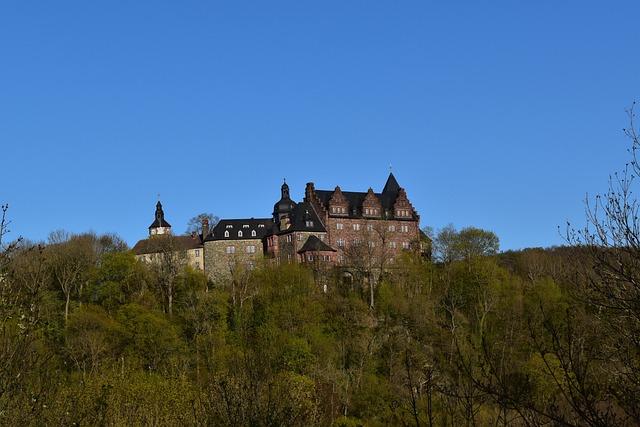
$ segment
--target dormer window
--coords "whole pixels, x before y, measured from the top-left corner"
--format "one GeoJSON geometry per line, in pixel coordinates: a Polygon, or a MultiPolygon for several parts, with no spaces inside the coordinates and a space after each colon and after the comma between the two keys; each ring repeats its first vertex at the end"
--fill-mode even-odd
{"type": "Polygon", "coordinates": [[[238,231],[238,235],[239,239],[241,237],[243,237],[243,232],[242,231],[238,231]]]}
{"type": "Polygon", "coordinates": [[[227,229],[232,229],[233,227],[233,225],[229,224],[227,225],[226,226],[227,229]]]}
{"type": "Polygon", "coordinates": [[[333,206],[332,209],[332,213],[335,214],[346,214],[347,211],[345,207],[339,206],[333,206]]]}
{"type": "Polygon", "coordinates": [[[314,221],[308,220],[306,222],[306,227],[313,227],[314,223],[312,222],[314,221]]]}
{"type": "Polygon", "coordinates": [[[248,224],[244,224],[243,227],[244,228],[249,228],[249,225],[248,224]]]}
{"type": "Polygon", "coordinates": [[[264,224],[260,224],[259,223],[258,228],[263,228],[266,226],[264,224]]]}
{"type": "Polygon", "coordinates": [[[251,231],[251,236],[254,237],[256,237],[256,231],[254,230],[251,231]]]}
{"type": "Polygon", "coordinates": [[[226,231],[225,230],[224,237],[228,238],[229,237],[229,233],[230,232],[226,231]]]}

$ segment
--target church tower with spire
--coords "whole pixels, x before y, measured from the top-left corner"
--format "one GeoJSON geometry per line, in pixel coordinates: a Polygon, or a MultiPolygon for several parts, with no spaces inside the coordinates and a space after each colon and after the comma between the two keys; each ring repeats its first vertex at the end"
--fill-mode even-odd
{"type": "Polygon", "coordinates": [[[163,235],[167,234],[171,234],[171,225],[165,220],[162,205],[159,200],[156,205],[155,219],[152,224],[148,227],[149,231],[149,236],[163,235]]]}

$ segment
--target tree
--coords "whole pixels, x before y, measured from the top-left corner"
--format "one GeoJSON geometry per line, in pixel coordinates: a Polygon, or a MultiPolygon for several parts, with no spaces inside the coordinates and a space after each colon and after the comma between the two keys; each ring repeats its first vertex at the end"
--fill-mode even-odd
{"type": "Polygon", "coordinates": [[[66,241],[59,241],[46,247],[45,253],[48,265],[55,282],[62,292],[65,299],[65,307],[64,314],[65,320],[68,319],[71,297],[76,292],[79,297],[82,292],[83,287],[88,278],[91,267],[96,263],[96,254],[94,250],[94,240],[92,235],[80,235],[76,236],[70,236],[66,241]]]}
{"type": "Polygon", "coordinates": [[[373,310],[375,303],[375,290],[377,285],[380,281],[387,267],[392,256],[389,246],[389,237],[388,228],[384,223],[362,230],[355,241],[349,243],[344,252],[347,265],[354,270],[356,278],[360,283],[361,286],[365,284],[369,291],[369,305],[373,310]]]}
{"type": "Polygon", "coordinates": [[[638,155],[640,148],[640,137],[636,129],[634,105],[627,111],[630,125],[624,132],[630,141],[630,159],[623,171],[610,176],[608,191],[603,195],[597,195],[594,200],[586,199],[587,224],[584,228],[576,229],[568,225],[566,242],[587,250],[591,262],[578,264],[584,266],[576,283],[575,297],[585,301],[597,312],[600,323],[602,339],[597,343],[608,361],[604,374],[610,378],[610,390],[617,403],[633,423],[640,424],[640,402],[636,397],[640,395],[640,308],[640,203],[633,193],[635,183],[640,174],[638,155]]]}
{"type": "Polygon", "coordinates": [[[439,231],[435,240],[436,259],[445,263],[462,260],[469,260],[483,256],[489,256],[497,254],[499,249],[499,239],[496,234],[491,231],[473,227],[467,227],[457,231],[454,226],[450,224],[439,231]]]}
{"type": "Polygon", "coordinates": [[[207,219],[209,226],[209,231],[220,221],[219,217],[211,213],[201,213],[188,220],[187,227],[185,234],[199,233],[202,232],[202,224],[203,220],[207,219]]]}

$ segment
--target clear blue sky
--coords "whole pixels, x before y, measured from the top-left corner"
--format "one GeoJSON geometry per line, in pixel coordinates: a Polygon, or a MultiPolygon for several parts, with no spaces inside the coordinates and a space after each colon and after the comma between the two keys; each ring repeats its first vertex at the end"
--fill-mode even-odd
{"type": "Polygon", "coordinates": [[[146,236],[159,192],[174,231],[183,232],[189,217],[206,210],[222,217],[269,216],[285,176],[295,198],[301,199],[307,180],[324,190],[338,185],[348,190],[382,189],[390,166],[421,215],[423,224],[438,228],[448,224],[489,228],[500,236],[503,249],[561,244],[557,228],[568,220],[584,223],[584,194],[605,191],[608,174],[624,166],[627,142],[620,130],[627,125],[624,109],[640,97],[640,1],[535,1],[448,2],[418,1],[224,1],[51,1],[5,0],[0,5],[0,201],[10,203],[14,235],[43,240],[51,230],[117,232],[131,244],[146,236]]]}

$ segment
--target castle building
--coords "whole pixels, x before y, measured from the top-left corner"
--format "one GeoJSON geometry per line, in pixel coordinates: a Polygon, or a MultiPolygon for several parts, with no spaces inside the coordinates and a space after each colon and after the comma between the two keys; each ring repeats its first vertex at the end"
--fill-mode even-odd
{"type": "MultiPolygon", "coordinates": [[[[313,182],[307,183],[303,201],[297,204],[290,199],[288,185],[284,183],[281,190],[281,199],[274,207],[273,219],[274,223],[273,233],[266,238],[267,254],[278,258],[282,261],[303,260],[305,253],[307,261],[314,256],[305,244],[311,236],[315,236],[325,249],[316,255],[329,262],[345,265],[349,264],[349,257],[375,256],[380,262],[391,263],[404,250],[421,250],[422,234],[419,225],[420,217],[410,202],[405,191],[391,172],[382,191],[378,194],[369,188],[367,192],[344,191],[337,185],[334,190],[316,190],[313,182]]],[[[319,246],[316,241],[313,246],[319,246]]]]}
{"type": "MultiPolygon", "coordinates": [[[[282,185],[280,199],[274,204],[272,218],[223,219],[210,230],[207,223],[203,223],[201,235],[173,236],[177,250],[186,254],[189,264],[204,271],[214,281],[224,280],[239,272],[249,271],[263,260],[270,262],[297,262],[328,267],[337,265],[347,267],[359,260],[365,260],[383,268],[391,264],[404,251],[423,251],[424,235],[420,229],[420,217],[394,176],[390,174],[381,192],[375,192],[371,187],[365,192],[343,191],[338,185],[332,190],[317,190],[312,182],[306,184],[305,195],[300,203],[291,199],[289,187],[285,181],[282,185]]],[[[164,236],[171,236],[171,226],[165,221],[162,206],[158,201],[155,220],[149,228],[149,238],[136,243],[133,250],[140,259],[152,261],[157,254],[164,236]]]]}
{"type": "Polygon", "coordinates": [[[204,270],[204,247],[201,235],[194,234],[185,236],[173,236],[171,229],[171,225],[165,220],[164,213],[161,202],[159,200],[156,205],[156,209],[154,221],[148,228],[149,232],[149,237],[137,242],[132,249],[137,259],[149,262],[164,262],[168,257],[175,262],[180,262],[200,270],[204,270]]]}
{"type": "Polygon", "coordinates": [[[253,269],[264,256],[264,238],[270,231],[272,227],[272,218],[249,218],[247,219],[222,219],[218,223],[204,239],[205,269],[208,276],[215,281],[222,280],[235,274],[253,269]]]}

